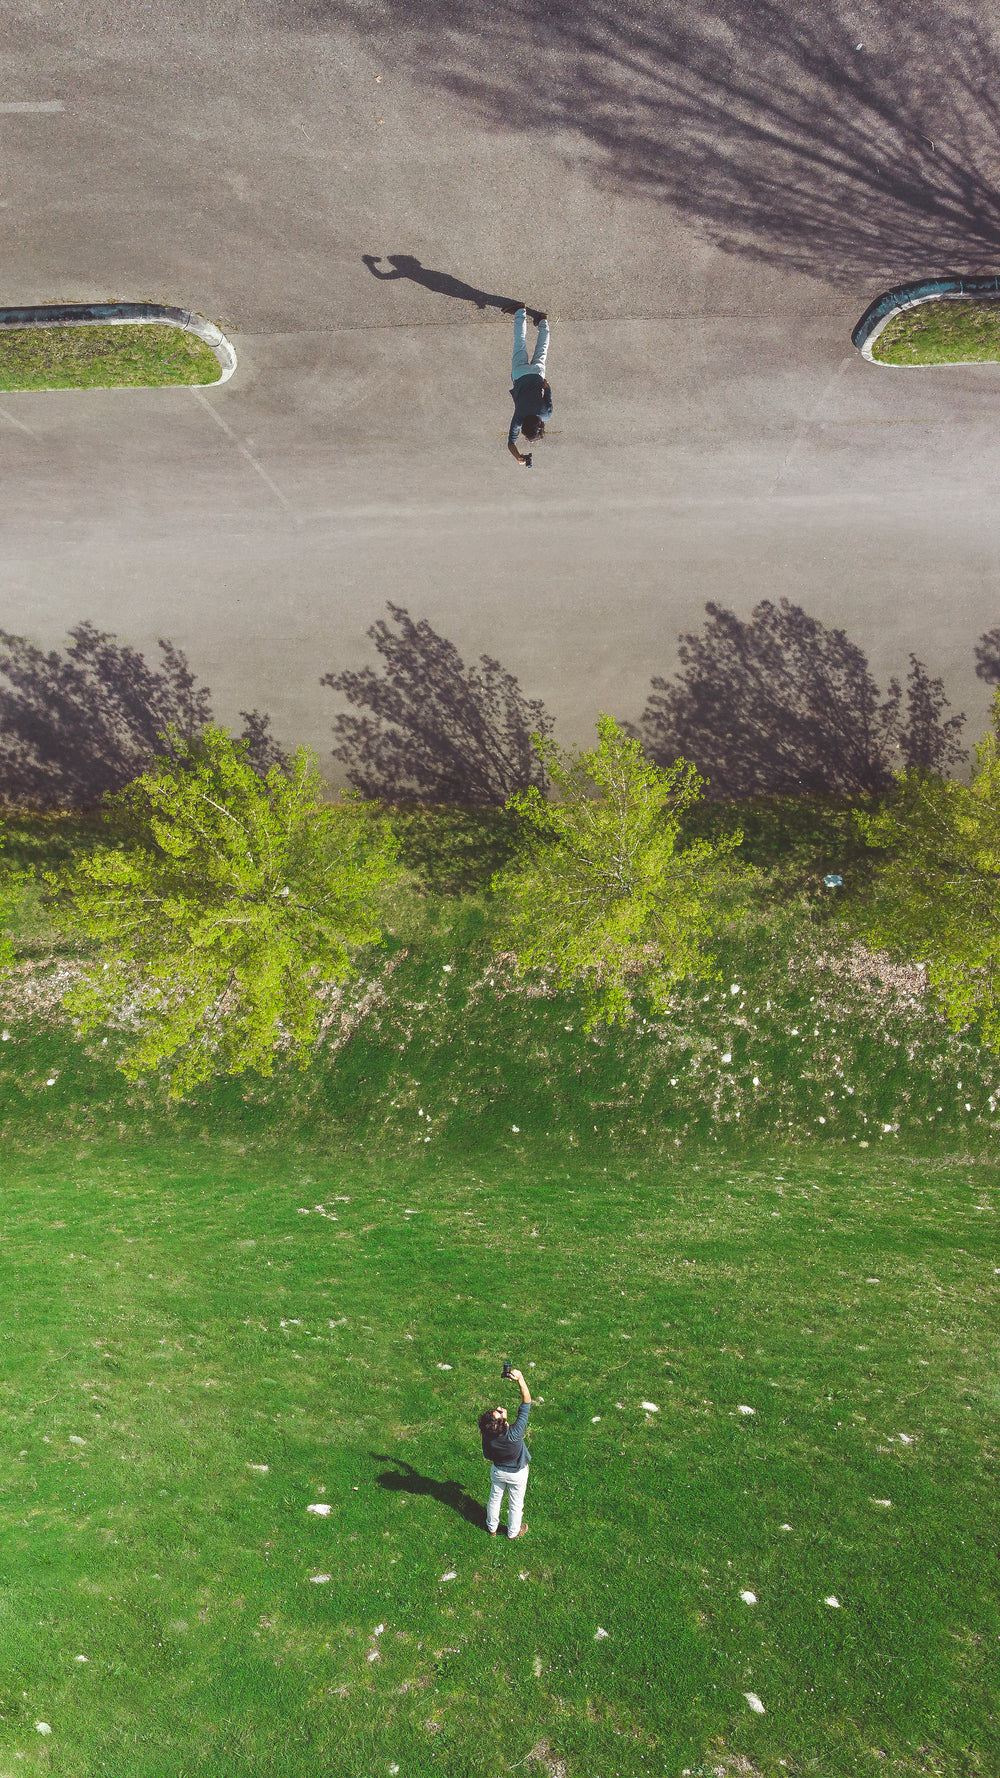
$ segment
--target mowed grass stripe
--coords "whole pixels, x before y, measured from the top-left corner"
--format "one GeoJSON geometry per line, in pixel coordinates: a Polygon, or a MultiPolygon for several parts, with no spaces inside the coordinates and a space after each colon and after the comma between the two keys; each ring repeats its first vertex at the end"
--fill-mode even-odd
{"type": "Polygon", "coordinates": [[[208,384],[219,380],[222,371],[214,354],[199,337],[169,324],[124,324],[0,329],[0,391],[208,384]]]}
{"type": "Polygon", "coordinates": [[[219,1142],[62,1146],[6,1163],[2,1234],[7,1280],[5,1566],[0,1631],[7,1680],[0,1750],[57,1759],[60,1772],[300,1774],[483,1772],[484,1746],[521,1762],[543,1739],[577,1776],[676,1771],[739,1756],[759,1770],[877,1771],[992,1772],[998,1764],[995,1710],[1000,1623],[990,1564],[995,1515],[996,1170],[868,1152],[778,1151],[741,1165],[724,1156],[646,1165],[571,1156],[557,1164],[496,1156],[446,1164],[430,1154],[349,1162],[323,1152],[241,1157],[219,1142]],[[476,1413],[499,1398],[501,1357],[520,1365],[531,1384],[529,1540],[487,1539],[476,1413]]]}

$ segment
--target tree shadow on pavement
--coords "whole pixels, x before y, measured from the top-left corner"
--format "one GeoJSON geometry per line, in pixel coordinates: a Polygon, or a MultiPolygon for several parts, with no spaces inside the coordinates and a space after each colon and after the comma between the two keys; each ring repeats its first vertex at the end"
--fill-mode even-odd
{"type": "Polygon", "coordinates": [[[466,1521],[481,1527],[486,1524],[485,1505],[473,1499],[457,1481],[443,1481],[421,1474],[411,1465],[403,1460],[386,1453],[370,1453],[376,1460],[389,1462],[397,1466],[396,1470],[382,1473],[376,1479],[381,1487],[392,1492],[429,1496],[459,1515],[466,1521]]]}
{"type": "Polygon", "coordinates": [[[963,714],[941,720],[948,705],[941,679],[933,679],[912,653],[907,684],[907,721],[901,716],[902,687],[892,678],[882,700],[863,651],[840,630],[830,630],[784,598],[778,607],[766,599],[756,606],[748,623],[712,601],[705,606],[710,617],[701,636],[681,635],[678,651],[682,672],[672,685],[657,676],[639,726],[631,729],[655,763],[668,767],[678,756],[693,761],[706,780],[707,798],[882,794],[894,788],[894,773],[906,766],[941,775],[967,757],[956,739],[966,719],[963,714]]]}
{"type": "Polygon", "coordinates": [[[486,9],[479,0],[383,0],[374,11],[351,0],[275,0],[274,18],[285,30],[331,34],[352,30],[411,80],[454,95],[466,112],[500,133],[558,138],[560,153],[580,160],[600,187],[661,202],[720,249],[836,282],[864,276],[886,280],[995,269],[1000,242],[1000,13],[956,0],[924,0],[905,15],[859,0],[698,0],[682,7],[650,7],[645,0],[496,0],[486,9]]]}
{"type": "MultiPolygon", "coordinates": [[[[435,271],[425,267],[414,256],[405,254],[379,255],[363,254],[362,260],[374,277],[383,281],[406,278],[436,293],[455,299],[474,303],[481,311],[491,307],[501,311],[518,307],[521,299],[487,293],[447,273],[435,271]],[[379,263],[385,258],[393,269],[389,271],[379,270],[379,263]]],[[[539,312],[530,312],[534,320],[539,312]]]]}
{"type": "Polygon", "coordinates": [[[386,665],[381,676],[371,668],[324,675],[319,681],[371,714],[360,717],[338,714],[331,725],[340,743],[331,752],[346,768],[347,779],[363,796],[391,803],[453,804],[469,808],[500,808],[511,794],[532,784],[544,787],[545,773],[530,737],[551,732],[553,721],[540,702],[526,700],[516,678],[491,657],[482,655],[477,666],[467,668],[452,643],[434,631],[426,619],[415,623],[406,609],[387,602],[396,631],[380,619],[367,632],[386,665]]]}
{"type": "MultiPolygon", "coordinates": [[[[169,752],[162,735],[169,723],[186,740],[213,721],[209,687],[198,687],[183,652],[161,638],[162,666],[152,669],[138,652],[84,620],[69,632],[73,642],[64,652],[45,653],[26,638],[0,630],[0,804],[41,809],[90,810],[169,752]]],[[[268,733],[269,717],[257,710],[243,713],[248,762],[262,775],[274,764],[286,765],[287,757],[268,733]]]]}

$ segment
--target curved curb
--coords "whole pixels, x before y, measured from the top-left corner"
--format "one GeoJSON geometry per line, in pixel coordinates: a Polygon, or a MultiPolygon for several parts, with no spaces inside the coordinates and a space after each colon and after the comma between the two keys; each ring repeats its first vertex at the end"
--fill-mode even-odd
{"type": "MultiPolygon", "coordinates": [[[[15,308],[0,308],[0,330],[34,327],[68,327],[99,324],[168,324],[194,334],[210,348],[221,368],[221,377],[210,383],[183,385],[151,385],[147,386],[214,388],[231,377],[237,366],[236,350],[219,328],[199,314],[178,308],[150,303],[111,302],[90,304],[55,305],[15,308]]],[[[37,393],[54,391],[31,391],[37,393]]]]}
{"type": "Polygon", "coordinates": [[[1000,299],[1000,275],[987,277],[970,278],[958,276],[927,279],[901,286],[882,294],[870,304],[852,332],[852,342],[866,360],[886,369],[947,368],[941,365],[892,365],[873,358],[871,347],[891,319],[898,313],[930,301],[987,298],[1000,299]]]}

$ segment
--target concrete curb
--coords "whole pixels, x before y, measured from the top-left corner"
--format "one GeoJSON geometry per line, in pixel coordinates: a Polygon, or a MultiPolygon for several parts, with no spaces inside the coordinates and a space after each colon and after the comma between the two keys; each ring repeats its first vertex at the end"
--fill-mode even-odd
{"type": "MultiPolygon", "coordinates": [[[[56,305],[16,308],[0,308],[0,330],[33,327],[68,327],[98,324],[130,325],[167,324],[195,334],[211,349],[220,366],[222,375],[212,383],[175,386],[214,388],[231,377],[237,366],[236,350],[220,329],[199,314],[177,308],[149,303],[112,302],[91,304],[56,305]]],[[[31,391],[65,393],[69,391],[31,391]]]]}
{"type": "Polygon", "coordinates": [[[941,365],[890,365],[873,358],[871,348],[890,320],[898,313],[928,302],[945,300],[1000,299],[1000,275],[988,277],[968,278],[958,276],[929,279],[898,287],[877,297],[863,315],[852,332],[852,342],[866,360],[887,369],[948,368],[941,365]]]}

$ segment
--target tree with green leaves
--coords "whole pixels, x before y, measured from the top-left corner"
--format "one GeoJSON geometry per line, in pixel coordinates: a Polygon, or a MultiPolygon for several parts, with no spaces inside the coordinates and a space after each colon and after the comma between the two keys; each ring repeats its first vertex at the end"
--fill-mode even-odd
{"type": "Polygon", "coordinates": [[[128,1078],[137,1079],[169,1062],[172,1099],[217,1073],[272,1072],[276,1053],[285,1048],[304,1067],[313,1055],[322,1016],[320,989],[356,974],[357,951],[381,939],[379,893],[399,876],[392,837],[370,805],[324,803],[322,778],[311,754],[300,748],[285,770],[275,764],[262,780],[247,758],[247,745],[212,724],[192,739],[168,730],[169,755],[106,801],[112,829],[108,844],[46,880],[70,930],[99,948],[100,965],[71,990],[64,1003],[79,1019],[83,1032],[125,1016],[138,1031],[137,1040],[120,1065],[128,1078]]]}
{"type": "Polygon", "coordinates": [[[854,814],[859,828],[869,846],[888,848],[891,854],[876,883],[874,902],[859,923],[867,942],[900,950],[925,964],[929,983],[939,992],[952,1030],[977,1021],[985,1046],[1000,1050],[1000,691],[996,692],[992,708],[993,729],[975,749],[977,763],[968,786],[913,768],[897,775],[897,793],[892,802],[877,814],[854,814]]]}
{"type": "Polygon", "coordinates": [[[717,980],[713,961],[701,947],[711,928],[706,899],[721,877],[746,874],[730,857],[743,839],[739,830],[715,842],[699,841],[678,852],[677,841],[682,812],[701,794],[702,781],[693,764],[680,758],[666,770],[645,759],[639,742],[628,738],[609,715],[598,720],[599,746],[587,752],[562,753],[547,736],[535,736],[535,745],[558,799],[548,802],[534,785],[512,796],[506,803],[524,822],[525,845],[519,862],[493,879],[503,912],[504,941],[516,951],[518,973],[547,969],[561,988],[583,987],[586,1029],[629,1022],[634,988],[642,988],[656,1011],[665,1011],[673,985],[694,973],[717,980]]]}
{"type": "MultiPolygon", "coordinates": [[[[26,886],[34,878],[31,869],[5,868],[0,860],[0,970],[9,969],[15,961],[15,952],[13,938],[8,925],[10,916],[20,900],[26,886]]],[[[6,841],[0,834],[0,854],[4,848],[6,841]]]]}

